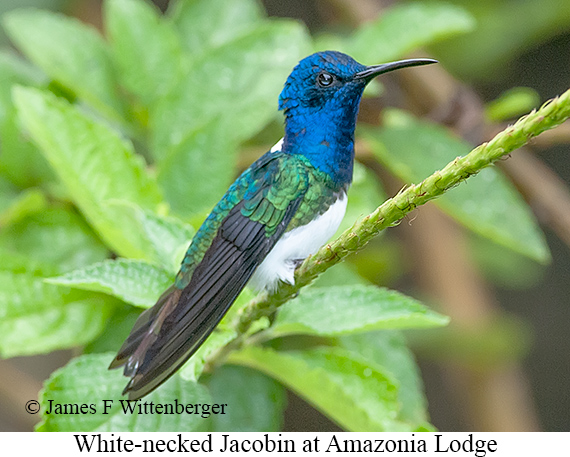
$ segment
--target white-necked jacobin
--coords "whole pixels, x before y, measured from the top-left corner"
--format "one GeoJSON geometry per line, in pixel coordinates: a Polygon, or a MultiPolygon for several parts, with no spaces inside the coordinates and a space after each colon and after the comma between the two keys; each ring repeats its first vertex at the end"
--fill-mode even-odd
{"type": "Polygon", "coordinates": [[[352,180],[354,155],[354,132],[361,96],[366,85],[376,76],[396,69],[434,63],[432,59],[410,59],[380,65],[364,66],[345,54],[333,50],[313,54],[300,61],[289,76],[279,98],[279,108],[285,115],[285,137],[240,175],[208,216],[192,240],[173,285],[160,297],[155,305],[141,314],[110,367],[124,366],[124,375],[131,378],[123,392],[132,400],[143,397],[161,384],[188,360],[211,333],[248,282],[259,289],[274,290],[279,280],[293,284],[295,266],[326,243],[338,228],[344,215],[347,201],[346,193],[352,180]]]}

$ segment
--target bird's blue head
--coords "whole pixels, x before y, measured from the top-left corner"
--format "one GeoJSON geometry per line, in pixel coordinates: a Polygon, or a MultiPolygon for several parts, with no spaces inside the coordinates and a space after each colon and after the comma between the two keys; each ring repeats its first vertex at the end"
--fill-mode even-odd
{"type": "Polygon", "coordinates": [[[324,109],[338,110],[355,99],[359,99],[367,81],[353,77],[367,68],[347,55],[336,51],[326,51],[313,54],[301,60],[289,76],[279,99],[279,110],[285,110],[285,116],[315,114],[324,109]]]}
{"type": "Polygon", "coordinates": [[[354,153],[354,132],[360,100],[365,87],[374,77],[395,69],[436,62],[430,59],[410,59],[381,65],[369,66],[362,65],[346,54],[335,51],[325,51],[313,54],[300,61],[289,76],[279,98],[279,109],[285,112],[285,134],[283,150],[293,154],[301,154],[307,157],[314,166],[327,173],[340,185],[347,185],[351,182],[354,153]]]}

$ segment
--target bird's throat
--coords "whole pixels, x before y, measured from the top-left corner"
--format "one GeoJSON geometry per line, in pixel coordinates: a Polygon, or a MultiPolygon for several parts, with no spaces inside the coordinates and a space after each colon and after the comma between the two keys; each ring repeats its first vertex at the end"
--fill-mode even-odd
{"type": "MultiPolygon", "coordinates": [[[[283,146],[281,151],[292,154],[299,154],[305,156],[314,167],[330,176],[339,187],[346,188],[352,181],[354,154],[354,133],[356,118],[356,112],[344,122],[336,122],[323,116],[312,119],[305,118],[300,124],[296,119],[287,119],[283,146]]],[[[341,115],[346,113],[337,113],[341,115]]]]}

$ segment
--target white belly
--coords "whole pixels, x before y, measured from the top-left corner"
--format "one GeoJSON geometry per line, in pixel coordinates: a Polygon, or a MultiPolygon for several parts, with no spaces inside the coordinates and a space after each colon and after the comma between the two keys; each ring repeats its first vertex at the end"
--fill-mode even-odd
{"type": "Polygon", "coordinates": [[[255,272],[251,279],[249,284],[259,290],[265,289],[271,291],[275,289],[279,280],[289,283],[294,285],[294,277],[295,261],[301,260],[313,254],[331,238],[337,230],[345,214],[347,202],[346,194],[342,193],[339,198],[326,212],[314,219],[306,225],[295,228],[282,236],[255,272]]]}

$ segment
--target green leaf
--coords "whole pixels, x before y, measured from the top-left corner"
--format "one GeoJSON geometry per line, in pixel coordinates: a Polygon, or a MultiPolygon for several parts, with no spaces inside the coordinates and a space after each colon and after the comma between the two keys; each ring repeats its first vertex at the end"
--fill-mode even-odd
{"type": "Polygon", "coordinates": [[[514,87],[501,94],[500,97],[490,102],[487,106],[485,111],[487,119],[492,122],[499,122],[514,118],[524,114],[538,107],[540,103],[540,96],[534,89],[527,87],[514,87]]]}
{"type": "Polygon", "coordinates": [[[195,229],[177,218],[173,217],[160,216],[153,212],[139,209],[137,212],[137,216],[146,237],[149,241],[154,249],[156,256],[156,260],[162,264],[169,272],[175,273],[179,270],[181,262],[190,243],[195,233],[195,229]]]}
{"type": "MultiPolygon", "coordinates": [[[[54,372],[45,383],[40,395],[42,422],[37,426],[38,431],[108,432],[131,431],[145,432],[156,431],[168,432],[181,431],[205,431],[210,423],[199,414],[152,414],[124,413],[121,401],[126,405],[128,401],[119,396],[127,381],[122,375],[121,370],[108,371],[108,366],[115,354],[92,354],[78,357],[74,359],[64,367],[54,372]],[[93,405],[95,414],[45,414],[51,400],[55,404],[84,404],[93,405]],[[110,407],[105,413],[103,400],[111,400],[110,407]]],[[[157,390],[148,395],[142,402],[130,403],[136,406],[145,402],[152,402],[156,405],[174,405],[175,401],[185,406],[189,404],[212,404],[208,393],[204,387],[195,383],[184,381],[178,376],[174,376],[157,390]]]]}
{"type": "Polygon", "coordinates": [[[397,386],[391,378],[348,351],[332,347],[325,347],[302,351],[279,352],[271,349],[250,346],[230,355],[229,363],[235,363],[257,369],[275,378],[312,404],[341,426],[350,431],[403,431],[410,430],[409,426],[396,420],[399,408],[397,393],[397,386]]]}
{"type": "Polygon", "coordinates": [[[141,157],[135,155],[131,144],[125,141],[106,125],[88,117],[76,108],[48,93],[33,89],[17,87],[14,94],[20,117],[26,129],[39,146],[71,197],[91,224],[109,246],[118,253],[126,257],[146,258],[148,254],[136,222],[129,218],[129,213],[109,207],[106,203],[112,199],[122,199],[153,210],[162,200],[155,181],[147,173],[141,157]]]}
{"type": "Polygon", "coordinates": [[[277,97],[288,73],[309,46],[305,30],[289,20],[264,23],[248,33],[213,50],[206,55],[197,59],[188,74],[171,94],[163,99],[151,114],[151,126],[154,133],[152,152],[159,161],[158,178],[167,199],[174,211],[185,218],[202,218],[221,197],[236,175],[236,153],[238,144],[256,133],[276,115],[277,97]]]}
{"type": "Polygon", "coordinates": [[[467,247],[472,260],[477,267],[480,273],[484,276],[485,280],[503,289],[519,290],[530,289],[536,286],[545,279],[548,270],[548,266],[537,263],[529,258],[495,243],[485,238],[473,234],[467,239],[468,243],[467,247]]]}
{"type": "Polygon", "coordinates": [[[9,12],[3,16],[5,29],[12,40],[25,55],[55,80],[75,92],[78,96],[103,113],[117,120],[121,119],[123,108],[116,91],[116,83],[108,50],[102,37],[92,28],[74,19],[42,10],[21,9],[9,12]]]}
{"type": "Polygon", "coordinates": [[[61,276],[45,280],[52,284],[66,286],[78,289],[102,292],[116,297],[130,304],[141,307],[149,307],[155,304],[160,294],[172,284],[173,278],[169,273],[157,266],[140,260],[124,259],[108,260],[73,271],[61,276]]]}
{"type": "Polygon", "coordinates": [[[533,344],[533,331],[531,325],[517,316],[504,313],[494,316],[483,325],[475,327],[459,326],[451,326],[436,332],[428,332],[410,331],[408,335],[410,345],[423,359],[432,360],[436,359],[440,361],[482,372],[492,370],[515,363],[520,363],[528,356],[533,344]]]}
{"type": "MultiPolygon", "coordinates": [[[[61,11],[66,9],[66,0],[4,0],[0,2],[0,16],[16,8],[29,7],[45,9],[56,11],[61,11]]],[[[0,42],[2,45],[6,45],[7,38],[6,33],[0,30],[0,42]]]]}
{"type": "Polygon", "coordinates": [[[173,211],[187,218],[195,217],[202,219],[221,198],[235,177],[237,157],[236,145],[231,143],[225,130],[219,122],[214,121],[195,131],[177,147],[172,149],[167,158],[161,162],[157,178],[173,211]]]}
{"type": "Polygon", "coordinates": [[[22,274],[24,273],[33,276],[43,277],[53,275],[60,273],[57,266],[41,260],[29,258],[30,257],[6,249],[2,246],[0,246],[0,256],[3,260],[0,264],[0,270],[5,270],[14,273],[22,274]]]}
{"type": "MultiPolygon", "coordinates": [[[[511,184],[494,168],[486,168],[456,188],[437,199],[435,203],[451,216],[471,230],[500,244],[542,263],[548,262],[550,256],[544,237],[527,205],[511,184]]],[[[468,144],[452,136],[443,128],[436,125],[420,122],[394,112],[386,117],[386,126],[381,129],[367,129],[363,132],[377,158],[396,175],[406,182],[418,182],[460,156],[466,155],[472,149],[468,144]]]]}
{"type": "Polygon", "coordinates": [[[0,215],[4,212],[9,209],[13,202],[19,195],[19,190],[16,186],[3,176],[0,175],[0,215]]]}
{"type": "MultiPolygon", "coordinates": [[[[421,47],[472,30],[475,26],[475,21],[468,11],[460,7],[449,3],[429,2],[410,2],[391,7],[375,21],[371,21],[360,28],[354,35],[344,42],[337,42],[336,48],[347,53],[360,62],[375,63],[381,63],[400,58],[421,47]]],[[[317,47],[328,46],[328,42],[323,40],[317,47]]]]}
{"type": "Polygon", "coordinates": [[[110,0],[105,3],[105,12],[106,24],[113,53],[119,69],[118,77],[123,86],[140,99],[147,107],[167,93],[180,78],[182,74],[183,54],[177,31],[171,23],[163,19],[159,11],[148,3],[142,0],[110,0]]]}
{"type": "Polygon", "coordinates": [[[138,317],[140,316],[142,310],[127,304],[120,303],[114,309],[104,333],[100,335],[83,348],[83,354],[112,352],[116,353],[125,341],[132,330],[138,317]]]}
{"type": "Polygon", "coordinates": [[[20,255],[31,264],[50,266],[41,270],[49,270],[51,274],[64,273],[104,259],[108,256],[108,251],[81,217],[74,212],[59,208],[47,208],[40,212],[32,214],[4,229],[0,234],[0,250],[3,258],[9,253],[20,255]]]}
{"type": "Polygon", "coordinates": [[[54,180],[54,174],[47,161],[34,143],[22,132],[16,109],[12,106],[6,114],[4,120],[0,122],[0,144],[2,156],[2,160],[0,160],[0,172],[8,178],[15,184],[23,188],[41,186],[48,187],[44,184],[54,180]]]}
{"type": "Polygon", "coordinates": [[[183,43],[187,52],[194,56],[208,52],[212,49],[223,45],[248,32],[260,23],[264,15],[259,2],[255,0],[178,0],[171,3],[169,12],[183,39],[183,43]]]}
{"type": "Polygon", "coordinates": [[[271,337],[295,334],[306,334],[324,336],[332,336],[388,328],[411,328],[441,326],[447,324],[448,318],[428,309],[417,301],[395,291],[371,286],[352,285],[323,288],[312,288],[305,290],[296,298],[286,303],[281,307],[270,333],[271,337]]]}
{"type": "Polygon", "coordinates": [[[12,89],[14,85],[19,84],[30,86],[39,86],[47,84],[46,78],[40,71],[12,53],[0,50],[0,142],[1,150],[0,171],[15,184],[21,187],[32,187],[50,179],[52,175],[47,163],[35,146],[22,134],[17,119],[17,115],[12,100],[12,89]]]}
{"type": "Polygon", "coordinates": [[[206,380],[214,403],[227,404],[226,415],[212,415],[211,420],[211,430],[215,432],[277,432],[281,430],[284,410],[286,405],[286,396],[284,388],[278,383],[259,372],[243,367],[226,365],[219,368],[206,380]]]}
{"type": "Polygon", "coordinates": [[[380,371],[389,373],[393,379],[398,380],[398,397],[401,407],[398,418],[414,427],[431,428],[428,423],[427,403],[424,393],[420,373],[416,365],[412,352],[407,348],[405,339],[399,331],[379,331],[363,334],[342,336],[339,340],[340,346],[358,355],[377,367],[380,371]]]}
{"type": "MultiPolygon", "coordinates": [[[[223,126],[224,136],[234,143],[247,139],[264,127],[276,115],[278,95],[289,72],[310,47],[306,31],[300,24],[289,20],[278,20],[265,23],[246,34],[211,51],[196,60],[178,86],[158,104],[151,117],[151,128],[154,132],[152,152],[159,159],[166,157],[200,129],[216,120],[223,126]]],[[[212,155],[212,160],[227,160],[227,158],[212,155]]]]}
{"type": "MultiPolygon", "coordinates": [[[[358,284],[373,284],[380,286],[388,287],[403,276],[406,270],[408,260],[404,254],[404,248],[401,241],[394,237],[384,237],[380,236],[370,242],[366,249],[359,252],[354,256],[349,257],[345,263],[349,264],[352,270],[353,274],[357,274],[361,278],[360,282],[351,282],[358,284]]],[[[341,279],[336,283],[330,283],[330,285],[341,285],[348,284],[341,279]]],[[[326,275],[329,271],[338,269],[338,264],[335,268],[331,268],[324,273],[326,275]]]]}
{"type": "Polygon", "coordinates": [[[15,54],[8,51],[2,50],[0,53],[0,120],[3,120],[12,106],[12,86],[16,84],[22,84],[36,86],[46,84],[45,77],[35,68],[15,54]]]}
{"type": "Polygon", "coordinates": [[[47,202],[43,193],[38,189],[27,189],[19,194],[17,197],[13,199],[8,207],[6,207],[0,211],[0,227],[4,227],[20,220],[26,216],[26,215],[40,211],[47,206],[47,202]]]}
{"type": "Polygon", "coordinates": [[[0,271],[0,353],[4,357],[45,353],[60,349],[69,348],[87,343],[103,331],[115,303],[97,295],[68,289],[44,283],[42,279],[26,274],[17,274],[7,271],[0,271]]]}
{"type": "MultiPolygon", "coordinates": [[[[527,50],[535,50],[542,44],[554,40],[567,33],[570,22],[570,3],[558,0],[524,1],[517,3],[516,9],[509,0],[491,1],[454,0],[454,3],[460,3],[474,15],[478,25],[472,32],[435,45],[432,50],[446,63],[446,68],[461,80],[477,80],[485,84],[496,83],[499,75],[507,75],[516,70],[512,66],[512,62],[527,50]]],[[[520,71],[527,71],[524,67],[520,71]]]]}

